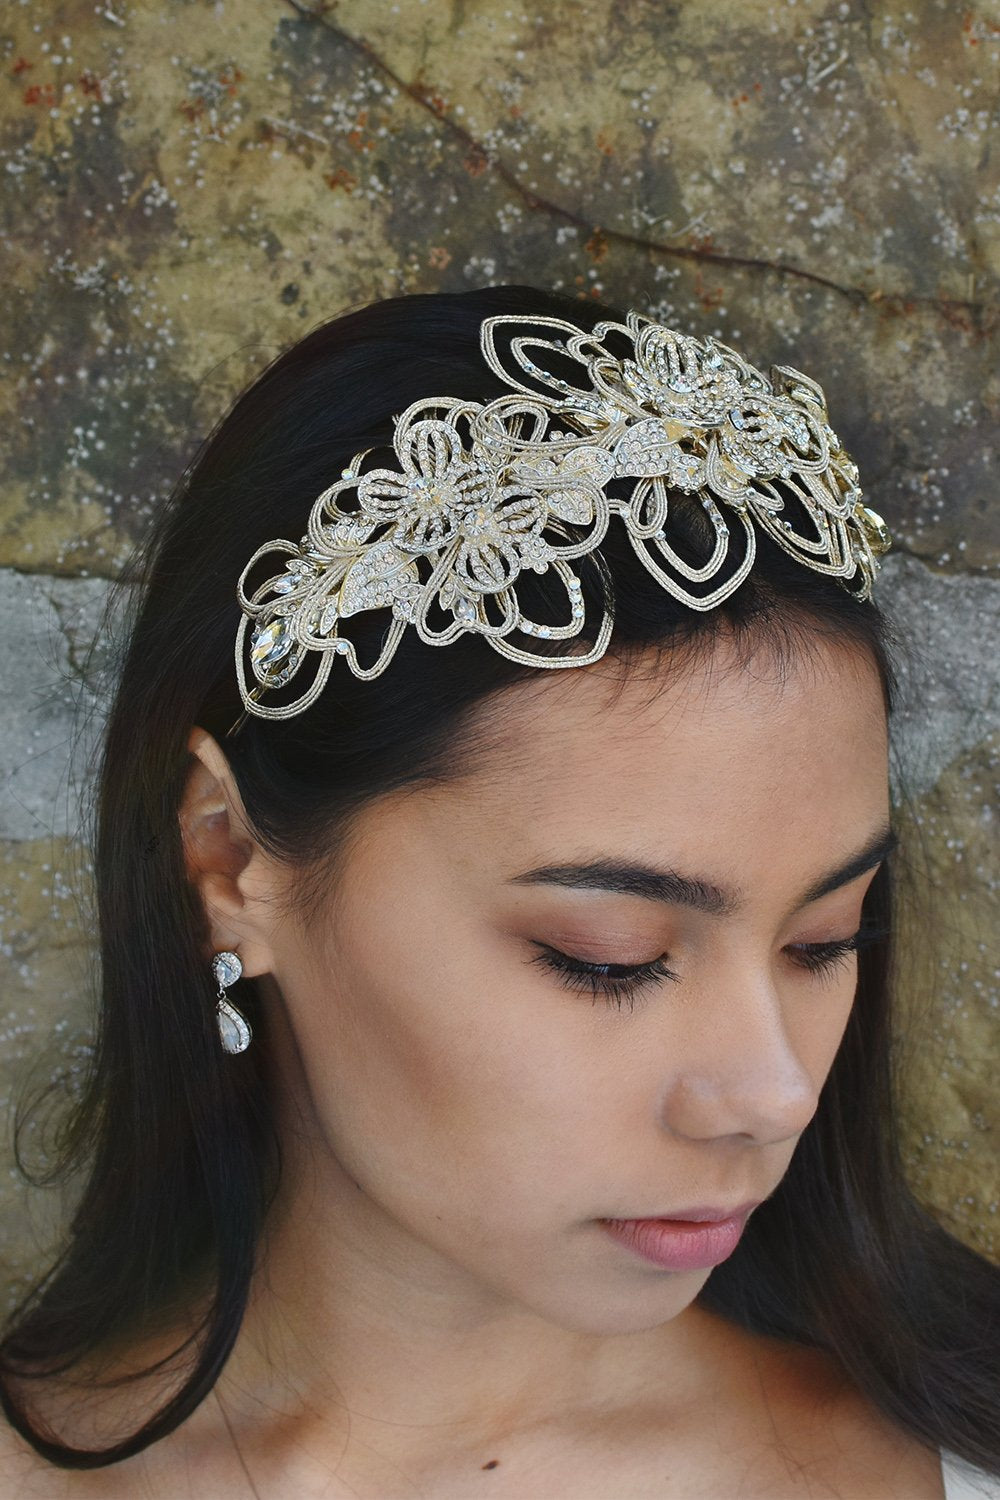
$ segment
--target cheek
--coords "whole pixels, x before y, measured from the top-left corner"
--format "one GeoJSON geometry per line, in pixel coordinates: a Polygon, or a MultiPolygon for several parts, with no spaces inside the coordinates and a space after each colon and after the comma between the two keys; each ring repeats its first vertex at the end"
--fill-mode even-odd
{"type": "Polygon", "coordinates": [[[851,959],[826,975],[817,975],[797,984],[794,1002],[786,1011],[797,1054],[817,1088],[821,1086],[833,1064],[851,1016],[857,985],[857,960],[851,959]]]}
{"type": "Polygon", "coordinates": [[[343,944],[317,967],[336,981],[315,974],[303,999],[301,1036],[316,1108],[330,1143],[341,1161],[371,1188],[409,1180],[431,1196],[478,1184],[487,1197],[537,1199],[540,1182],[551,1193],[585,1164],[587,1131],[602,1093],[593,1075],[594,1057],[585,1053],[586,1015],[576,1029],[558,997],[541,993],[545,984],[527,964],[523,975],[509,957],[450,939],[446,953],[424,941],[395,941],[390,944],[343,944]]]}

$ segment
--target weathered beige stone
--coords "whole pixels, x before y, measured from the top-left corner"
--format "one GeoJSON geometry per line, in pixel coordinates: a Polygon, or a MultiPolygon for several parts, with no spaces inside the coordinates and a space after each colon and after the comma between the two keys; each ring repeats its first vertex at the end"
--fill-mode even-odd
{"type": "Polygon", "coordinates": [[[353,0],[331,7],[190,4],[179,26],[177,6],[37,4],[19,6],[8,19],[5,129],[12,268],[11,354],[0,405],[15,440],[2,507],[9,524],[0,563],[112,572],[199,437],[251,371],[316,321],[379,295],[523,278],[646,306],[697,332],[719,332],[758,358],[796,363],[824,379],[839,426],[903,542],[944,565],[982,566],[1000,555],[988,437],[1000,397],[995,346],[1000,187],[983,143],[998,84],[997,32],[987,17],[934,0],[867,7],[766,3],[559,5],[523,11],[503,3],[388,6],[353,0]]]}
{"type": "Polygon", "coordinates": [[[911,1178],[920,1198],[935,1208],[946,1225],[978,1249],[1000,1261],[1000,1122],[997,1081],[1000,1070],[1000,964],[997,942],[996,888],[1000,859],[1000,735],[995,735],[955,762],[931,791],[914,801],[902,814],[906,875],[903,884],[903,933],[901,967],[901,1013],[907,1023],[901,1030],[900,1059],[903,1072],[904,1141],[911,1178]]]}

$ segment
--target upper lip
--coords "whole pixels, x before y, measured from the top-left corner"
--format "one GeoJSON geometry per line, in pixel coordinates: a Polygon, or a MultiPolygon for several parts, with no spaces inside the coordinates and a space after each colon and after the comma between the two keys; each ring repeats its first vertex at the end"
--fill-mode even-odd
{"type": "MultiPolygon", "coordinates": [[[[641,1222],[658,1219],[703,1223],[718,1222],[746,1216],[764,1200],[750,1200],[730,1208],[722,1208],[714,1206],[696,1206],[648,1216],[636,1216],[630,1221],[641,1222]]],[[[627,1222],[630,1220],[619,1220],[616,1222],[627,1222]]]]}

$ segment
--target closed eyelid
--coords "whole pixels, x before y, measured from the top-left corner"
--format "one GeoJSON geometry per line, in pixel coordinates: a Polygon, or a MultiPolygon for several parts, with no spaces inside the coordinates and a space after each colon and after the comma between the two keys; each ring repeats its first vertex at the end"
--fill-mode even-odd
{"type": "Polygon", "coordinates": [[[545,940],[537,944],[576,958],[581,962],[623,964],[640,964],[649,961],[650,954],[662,941],[662,932],[657,937],[642,934],[633,926],[618,932],[610,931],[597,934],[592,931],[582,932],[578,929],[560,930],[545,926],[545,940]]]}
{"type": "MultiPolygon", "coordinates": [[[[558,941],[546,942],[534,940],[532,945],[541,952],[584,966],[599,968],[603,967],[627,969],[640,969],[663,959],[666,955],[661,952],[631,953],[626,945],[594,945],[592,940],[576,942],[568,939],[564,944],[558,941]]],[[[634,951],[638,945],[632,943],[631,947],[634,951]]]]}

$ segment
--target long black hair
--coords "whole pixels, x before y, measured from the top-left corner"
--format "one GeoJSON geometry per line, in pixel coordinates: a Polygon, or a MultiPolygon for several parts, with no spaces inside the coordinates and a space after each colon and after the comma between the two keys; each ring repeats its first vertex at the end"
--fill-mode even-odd
{"type": "MultiPolygon", "coordinates": [[[[205,961],[207,919],[185,869],[178,818],[192,725],[202,725],[222,743],[258,840],[294,872],[304,904],[328,890],[349,818],[369,800],[403,784],[445,779],[461,765],[462,733],[478,704],[536,670],[507,660],[470,634],[439,650],[407,631],[389,670],[372,682],[337,672],[308,711],[277,722],[252,717],[226,737],[242,710],[233,667],[237,579],[251,551],[274,536],[300,537],[310,504],[359,450],[390,444],[393,415],[430,394],[485,401],[505,392],[478,353],[481,319],[500,313],[561,316],[590,327],[612,310],[519,286],[387,300],[324,324],[276,360],[252,384],[205,443],[122,578],[134,599],[97,779],[95,861],[102,1001],[91,1079],[75,1116],[65,1163],[84,1183],[61,1257],[9,1321],[0,1349],[0,1397],[9,1420],[47,1460],[65,1467],[98,1467],[133,1455],[177,1428],[210,1392],[238,1336],[279,1167],[266,1022],[251,979],[239,986],[256,1042],[238,1061],[220,1052],[213,1014],[215,987],[205,961]],[[103,1352],[176,1324],[177,1309],[187,1312],[172,1385],[137,1431],[93,1449],[70,1446],[41,1414],[46,1384],[79,1376],[103,1352]]],[[[815,1117],[802,1136],[782,1185],[752,1217],[738,1250],[712,1273],[699,1300],[744,1327],[828,1351],[875,1404],[916,1437],[1000,1474],[999,1270],[941,1228],[914,1200],[904,1180],[895,1126],[889,937],[860,954],[857,998],[815,1117]]],[[[871,655],[890,700],[892,679],[885,623],[874,602],[859,603],[837,582],[803,568],[762,537],[754,571],[722,606],[700,613],[679,604],[652,580],[619,534],[580,564],[586,602],[614,597],[614,650],[625,660],[680,647],[705,645],[723,628],[748,644],[835,637],[871,655]]],[[[869,888],[865,918],[890,931],[891,872],[887,862],[869,888]]],[[[352,630],[364,659],[373,660],[383,625],[372,610],[352,630]]],[[[550,581],[537,574],[521,597],[543,619],[550,581]]],[[[679,506],[677,525],[696,527],[699,508],[679,506]]]]}

